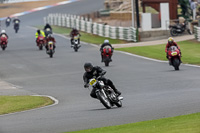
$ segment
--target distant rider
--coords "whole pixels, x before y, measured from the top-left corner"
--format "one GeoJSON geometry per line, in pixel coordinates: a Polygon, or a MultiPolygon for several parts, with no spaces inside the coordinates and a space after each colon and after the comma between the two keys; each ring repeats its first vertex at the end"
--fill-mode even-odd
{"type": "Polygon", "coordinates": [[[50,24],[46,23],[46,25],[44,27],[44,32],[48,27],[52,32],[52,26],[51,28],[50,24]]]}
{"type": "MultiPolygon", "coordinates": [[[[172,37],[169,37],[168,40],[168,42],[165,49],[166,55],[166,57],[169,61],[168,52],[168,51],[171,46],[176,46],[179,50],[181,55],[181,51],[180,48],[177,43],[176,43],[172,37]]],[[[170,63],[171,65],[171,62],[170,63]]]]}
{"type": "Polygon", "coordinates": [[[17,18],[19,17],[15,17],[13,20],[14,25],[15,24],[19,24],[20,22],[21,21],[17,18]]]}
{"type": "Polygon", "coordinates": [[[55,49],[56,48],[55,43],[56,43],[55,39],[52,34],[49,34],[46,39],[47,42],[46,49],[48,52],[48,42],[51,41],[53,42],[53,49],[55,49]]]}
{"type": "MultiPolygon", "coordinates": [[[[72,48],[74,36],[78,36],[77,35],[81,36],[81,35],[77,29],[75,28],[73,28],[70,34],[71,40],[71,46],[72,48]]],[[[80,38],[78,38],[78,44],[80,44],[80,38]]]]}
{"type": "MultiPolygon", "coordinates": [[[[103,49],[105,46],[109,46],[111,49],[112,54],[114,49],[112,46],[109,42],[109,40],[104,40],[104,42],[101,46],[100,48],[101,54],[101,58],[102,58],[101,62],[103,62],[103,57],[102,52],[103,54],[103,49]]],[[[110,56],[111,62],[112,60],[110,56]]]]}
{"type": "MultiPolygon", "coordinates": [[[[109,85],[115,92],[117,94],[119,95],[117,96],[121,95],[121,92],[116,89],[113,83],[110,79],[105,79],[107,78],[103,77],[104,74],[105,76],[106,71],[101,68],[102,67],[97,66],[93,67],[94,66],[90,63],[85,63],[84,66],[85,72],[83,76],[84,83],[84,87],[86,88],[89,87],[89,80],[95,77],[102,76],[102,77],[99,79],[103,81],[105,85],[109,85]]],[[[95,93],[96,89],[94,88],[93,88],[90,94],[91,97],[96,98],[97,98],[97,97],[95,93]]]]}
{"type": "Polygon", "coordinates": [[[7,17],[5,23],[6,21],[6,26],[9,26],[11,21],[11,18],[9,16],[7,17]]]}

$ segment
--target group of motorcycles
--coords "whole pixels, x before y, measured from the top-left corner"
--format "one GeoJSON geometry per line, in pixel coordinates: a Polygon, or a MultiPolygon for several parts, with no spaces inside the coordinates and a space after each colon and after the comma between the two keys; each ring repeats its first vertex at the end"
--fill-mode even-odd
{"type": "MultiPolygon", "coordinates": [[[[4,50],[5,50],[7,46],[8,42],[8,39],[6,35],[2,35],[0,38],[0,45],[3,51],[4,50]]],[[[13,20],[15,33],[17,33],[19,29],[19,25],[20,21],[19,20],[15,20],[14,22],[13,20]]],[[[5,22],[6,27],[9,27],[11,23],[11,18],[7,18],[5,22]]]]}
{"type": "MultiPolygon", "coordinates": [[[[49,56],[50,58],[54,58],[53,57],[54,52],[55,54],[54,43],[53,41],[49,41],[47,42],[45,37],[44,37],[41,35],[39,35],[37,39],[37,45],[39,49],[39,50],[43,50],[43,47],[46,47],[47,48],[46,52],[49,56]]],[[[44,31],[45,33],[46,38],[49,34],[52,34],[52,30],[49,28],[48,28],[44,31]]]]}
{"type": "MultiPolygon", "coordinates": [[[[20,24],[20,21],[17,19],[15,19],[13,20],[15,33],[18,33],[20,24]]],[[[7,28],[8,27],[9,27],[12,21],[11,22],[11,18],[7,18],[5,22],[7,28]]]]}

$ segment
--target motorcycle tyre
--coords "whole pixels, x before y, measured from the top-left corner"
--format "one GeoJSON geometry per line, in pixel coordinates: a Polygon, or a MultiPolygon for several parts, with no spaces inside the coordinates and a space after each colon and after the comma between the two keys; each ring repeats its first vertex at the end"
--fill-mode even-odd
{"type": "Polygon", "coordinates": [[[78,48],[76,47],[74,47],[74,51],[77,52],[78,52],[78,48]]]}
{"type": "Polygon", "coordinates": [[[109,66],[109,61],[105,61],[105,66],[109,66]]]}
{"type": "Polygon", "coordinates": [[[41,44],[39,47],[39,50],[43,50],[43,46],[41,44]]]}
{"type": "Polygon", "coordinates": [[[174,59],[173,61],[173,65],[175,70],[179,70],[180,61],[178,59],[174,59]]]}
{"type": "Polygon", "coordinates": [[[170,34],[173,36],[178,36],[178,32],[177,34],[176,29],[172,28],[170,31],[170,34]]]}
{"type": "Polygon", "coordinates": [[[50,58],[53,58],[53,51],[51,49],[49,53],[50,58]]]}
{"type": "Polygon", "coordinates": [[[122,107],[122,103],[120,99],[117,103],[114,104],[118,107],[122,107]]]}
{"type": "Polygon", "coordinates": [[[101,103],[108,109],[110,109],[112,106],[109,100],[108,98],[106,102],[105,100],[102,96],[101,90],[100,92],[99,90],[96,94],[101,103]]]}

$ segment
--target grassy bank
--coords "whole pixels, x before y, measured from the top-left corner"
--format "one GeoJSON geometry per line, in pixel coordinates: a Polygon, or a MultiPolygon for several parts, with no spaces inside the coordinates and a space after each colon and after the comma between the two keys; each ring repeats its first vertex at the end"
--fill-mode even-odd
{"type": "MultiPolygon", "coordinates": [[[[166,44],[162,44],[164,45],[147,46],[138,47],[122,48],[115,49],[118,50],[123,51],[139,55],[151,58],[162,60],[167,60],[166,57],[165,48],[166,44]]],[[[192,40],[188,41],[186,41],[178,42],[179,47],[180,46],[182,54],[182,62],[188,64],[195,64],[200,65],[200,43],[192,40]]]]}
{"type": "Polygon", "coordinates": [[[51,100],[51,99],[47,97],[33,96],[0,96],[0,115],[5,114],[16,112],[18,112],[31,109],[36,108],[37,108],[49,105],[54,103],[55,102],[51,100]]]}
{"type": "MultiPolygon", "coordinates": [[[[80,32],[81,36],[81,41],[89,43],[96,44],[98,45],[103,43],[105,39],[108,39],[109,40],[111,44],[120,44],[127,43],[129,42],[117,39],[112,39],[108,38],[95,35],[83,32],[80,32]]],[[[53,32],[56,33],[65,35],[69,37],[71,30],[70,28],[56,26],[52,26],[53,32]]],[[[37,26],[37,28],[43,29],[44,26],[37,26]]]]}
{"type": "Polygon", "coordinates": [[[115,126],[99,128],[94,129],[84,130],[72,132],[66,132],[69,133],[200,133],[200,113],[197,113],[193,114],[169,118],[166,118],[155,120],[141,122],[128,124],[115,126]]]}

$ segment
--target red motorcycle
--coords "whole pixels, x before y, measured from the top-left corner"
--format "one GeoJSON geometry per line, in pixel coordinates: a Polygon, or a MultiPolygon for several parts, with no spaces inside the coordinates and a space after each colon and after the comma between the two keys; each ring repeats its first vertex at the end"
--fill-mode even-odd
{"type": "Polygon", "coordinates": [[[38,36],[37,41],[37,45],[39,48],[39,50],[43,50],[43,46],[45,46],[45,38],[42,36],[38,36]]]}
{"type": "Polygon", "coordinates": [[[112,60],[111,61],[112,53],[112,48],[109,46],[105,46],[103,49],[102,56],[103,54],[103,61],[105,64],[105,66],[109,66],[109,64],[112,60]]]}
{"type": "Polygon", "coordinates": [[[170,65],[171,65],[176,69],[174,70],[179,70],[179,67],[181,63],[181,57],[180,50],[175,46],[171,46],[168,50],[168,57],[170,65]]]}
{"type": "Polygon", "coordinates": [[[0,43],[2,50],[5,50],[7,46],[8,40],[6,36],[7,35],[2,35],[0,38],[0,43]]]}

